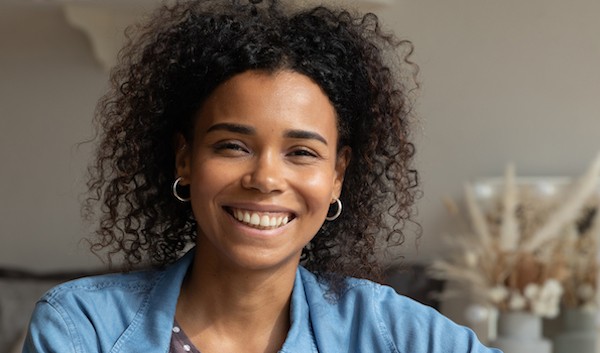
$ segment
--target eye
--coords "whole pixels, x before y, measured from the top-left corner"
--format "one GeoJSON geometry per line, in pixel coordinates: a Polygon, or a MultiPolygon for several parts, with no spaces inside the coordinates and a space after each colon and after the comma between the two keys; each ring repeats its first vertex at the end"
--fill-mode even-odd
{"type": "Polygon", "coordinates": [[[242,155],[246,154],[250,152],[248,148],[240,141],[223,141],[216,143],[213,147],[214,151],[220,154],[233,156],[242,155]]]}
{"type": "Polygon", "coordinates": [[[315,152],[309,149],[305,148],[298,148],[291,151],[290,154],[291,156],[296,157],[315,158],[319,158],[319,155],[315,152]]]}

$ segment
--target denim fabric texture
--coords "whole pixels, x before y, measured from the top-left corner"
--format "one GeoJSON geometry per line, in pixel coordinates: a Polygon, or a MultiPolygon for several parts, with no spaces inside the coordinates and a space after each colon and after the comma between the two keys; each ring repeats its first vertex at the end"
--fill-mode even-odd
{"type": "MultiPolygon", "coordinates": [[[[193,260],[193,249],[175,263],[162,270],[96,276],[73,281],[57,286],[44,295],[37,304],[32,317],[23,353],[92,353],[97,352],[110,353],[168,353],[176,304],[183,279],[193,260]]],[[[470,329],[455,324],[433,309],[397,294],[392,288],[364,280],[348,279],[348,287],[338,301],[332,301],[325,296],[325,289],[309,271],[300,266],[297,271],[291,302],[291,327],[280,353],[388,352],[407,353],[495,353],[500,351],[484,347],[470,329]]]]}

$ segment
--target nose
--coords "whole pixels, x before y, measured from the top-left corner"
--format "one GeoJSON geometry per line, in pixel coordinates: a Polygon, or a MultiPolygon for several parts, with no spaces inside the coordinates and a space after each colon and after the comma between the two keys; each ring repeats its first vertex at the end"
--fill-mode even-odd
{"type": "Polygon", "coordinates": [[[284,168],[283,163],[280,159],[277,153],[267,152],[256,157],[253,161],[250,169],[242,178],[242,185],[244,188],[257,190],[263,193],[268,193],[282,191],[285,185],[284,168]]]}

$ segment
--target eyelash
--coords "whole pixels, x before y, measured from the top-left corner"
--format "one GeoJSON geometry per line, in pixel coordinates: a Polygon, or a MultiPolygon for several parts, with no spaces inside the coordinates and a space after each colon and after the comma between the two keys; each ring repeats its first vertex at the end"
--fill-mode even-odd
{"type": "Polygon", "coordinates": [[[292,151],[292,153],[293,156],[304,157],[311,157],[315,158],[319,156],[315,153],[307,149],[299,149],[292,151]]]}
{"type": "MultiPolygon", "coordinates": [[[[239,142],[228,141],[224,141],[218,143],[213,146],[214,151],[224,153],[250,153],[249,149],[243,144],[239,142]]],[[[299,147],[292,150],[288,155],[292,157],[305,158],[319,158],[318,154],[311,150],[306,148],[299,147]]]]}
{"type": "Polygon", "coordinates": [[[230,150],[237,151],[248,152],[248,149],[246,147],[239,143],[229,141],[225,141],[225,142],[218,143],[214,146],[214,150],[217,151],[223,151],[230,150]]]}

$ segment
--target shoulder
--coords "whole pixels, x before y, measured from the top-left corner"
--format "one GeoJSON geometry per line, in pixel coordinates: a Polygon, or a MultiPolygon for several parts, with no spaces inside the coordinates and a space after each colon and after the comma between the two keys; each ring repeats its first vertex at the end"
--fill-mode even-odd
{"type": "Polygon", "coordinates": [[[37,303],[29,327],[29,335],[24,352],[46,351],[43,349],[56,349],[62,352],[87,352],[86,347],[98,347],[107,342],[114,342],[124,331],[147,301],[148,296],[157,281],[161,277],[162,271],[146,271],[132,273],[103,275],[83,278],[61,284],[48,291],[37,303]]]}
{"type": "Polygon", "coordinates": [[[123,321],[129,321],[144,303],[157,282],[163,275],[163,271],[142,271],[136,272],[103,275],[81,278],[57,286],[48,291],[39,301],[37,306],[49,305],[67,320],[71,320],[77,325],[82,325],[86,321],[96,325],[98,320],[103,320],[109,317],[120,316],[123,321]]]}
{"type": "Polygon", "coordinates": [[[38,306],[49,305],[67,321],[72,321],[74,325],[97,325],[102,321],[118,318],[120,322],[129,322],[147,300],[148,296],[164,273],[158,270],[102,275],[83,278],[64,283],[53,288],[44,295],[38,302],[38,306]]]}
{"type": "Polygon", "coordinates": [[[470,329],[456,324],[434,309],[397,293],[393,288],[366,280],[351,278],[347,278],[347,287],[337,300],[318,299],[318,291],[322,297],[326,292],[315,276],[305,269],[302,275],[305,287],[313,288],[307,292],[311,315],[316,307],[318,317],[326,317],[335,329],[349,332],[357,336],[350,347],[376,345],[382,351],[398,352],[459,353],[490,353],[494,351],[484,347],[470,329]]]}
{"type": "Polygon", "coordinates": [[[141,272],[121,273],[111,274],[86,277],[63,283],[49,290],[39,301],[57,304],[66,304],[73,300],[81,300],[86,301],[102,299],[107,300],[113,300],[120,296],[133,297],[137,296],[142,292],[149,291],[155,284],[161,275],[161,271],[139,271],[141,272]]]}
{"type": "Polygon", "coordinates": [[[329,302],[330,308],[343,309],[347,302],[352,302],[353,305],[364,306],[373,310],[388,306],[394,306],[393,314],[399,316],[407,312],[425,312],[429,315],[436,311],[405,296],[398,294],[393,288],[364,279],[350,278],[346,278],[346,287],[339,297],[334,299],[328,296],[327,286],[320,281],[316,275],[301,267],[300,272],[304,287],[305,287],[311,300],[323,300],[329,302]]]}
{"type": "Polygon", "coordinates": [[[84,278],[62,284],[50,290],[38,302],[30,322],[24,353],[42,352],[81,353],[104,352],[123,352],[167,350],[178,296],[181,284],[194,257],[194,252],[190,251],[178,260],[162,269],[119,274],[106,275],[84,278]]]}

